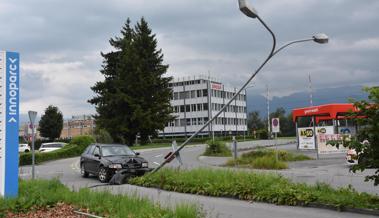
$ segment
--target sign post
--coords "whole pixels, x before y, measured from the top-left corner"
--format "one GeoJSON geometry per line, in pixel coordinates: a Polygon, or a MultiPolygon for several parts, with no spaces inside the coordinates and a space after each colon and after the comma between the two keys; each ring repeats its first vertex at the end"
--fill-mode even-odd
{"type": "Polygon", "coordinates": [[[34,181],[35,177],[35,125],[34,125],[37,114],[37,112],[33,111],[28,111],[29,118],[31,126],[32,132],[32,178],[34,181]]]}
{"type": "Polygon", "coordinates": [[[233,136],[232,139],[232,146],[233,156],[234,160],[236,160],[238,155],[237,152],[237,141],[235,136],[233,136]]]}
{"type": "Polygon", "coordinates": [[[19,54],[15,52],[0,51],[0,196],[7,197],[17,197],[18,193],[18,150],[19,144],[18,131],[19,127],[18,123],[19,117],[19,64],[20,63],[19,54]]]}
{"type": "Polygon", "coordinates": [[[275,143],[276,157],[276,161],[278,161],[278,155],[277,140],[277,133],[280,132],[280,125],[279,118],[272,118],[271,123],[272,128],[272,132],[275,133],[275,143]]]}

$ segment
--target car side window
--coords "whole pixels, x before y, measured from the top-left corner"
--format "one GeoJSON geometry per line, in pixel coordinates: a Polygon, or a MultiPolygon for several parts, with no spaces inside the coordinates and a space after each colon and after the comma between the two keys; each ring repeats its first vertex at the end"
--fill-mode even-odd
{"type": "Polygon", "coordinates": [[[92,154],[93,150],[95,146],[94,145],[90,145],[89,147],[88,145],[87,151],[86,149],[85,154],[92,154]]]}
{"type": "Polygon", "coordinates": [[[97,155],[96,154],[100,155],[100,148],[97,146],[96,146],[93,152],[93,155],[97,155]]]}

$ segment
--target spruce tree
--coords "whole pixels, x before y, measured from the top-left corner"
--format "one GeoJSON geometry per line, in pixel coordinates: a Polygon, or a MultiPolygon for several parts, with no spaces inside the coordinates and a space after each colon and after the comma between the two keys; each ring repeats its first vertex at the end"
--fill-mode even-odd
{"type": "Polygon", "coordinates": [[[124,142],[130,145],[134,143],[138,133],[141,137],[142,142],[146,142],[149,135],[156,136],[158,130],[162,130],[167,122],[172,119],[170,101],[171,89],[167,86],[172,77],[164,77],[169,65],[163,65],[163,56],[162,51],[157,49],[157,41],[155,36],[144,19],[143,17],[132,29],[129,18],[121,31],[121,37],[111,38],[110,43],[116,50],[105,54],[101,54],[104,60],[101,72],[104,76],[105,80],[97,83],[91,88],[97,95],[88,101],[95,105],[97,113],[96,117],[96,124],[110,133],[115,142],[124,142]]]}

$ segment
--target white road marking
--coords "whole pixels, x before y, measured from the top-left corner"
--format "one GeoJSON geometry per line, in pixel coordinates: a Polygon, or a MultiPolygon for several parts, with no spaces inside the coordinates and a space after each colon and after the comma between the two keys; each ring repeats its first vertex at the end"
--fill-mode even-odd
{"type": "Polygon", "coordinates": [[[155,163],[153,164],[160,165],[160,164],[156,162],[152,162],[155,163]]]}
{"type": "Polygon", "coordinates": [[[158,157],[162,157],[163,155],[164,154],[160,154],[155,156],[153,156],[157,158],[158,157]]]}

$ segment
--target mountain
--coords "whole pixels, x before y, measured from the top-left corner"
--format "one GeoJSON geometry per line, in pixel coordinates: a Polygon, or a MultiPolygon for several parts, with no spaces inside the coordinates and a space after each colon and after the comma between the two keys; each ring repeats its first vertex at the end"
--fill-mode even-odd
{"type": "MultiPolygon", "coordinates": [[[[350,98],[357,99],[355,100],[367,99],[367,94],[362,90],[362,86],[350,86],[346,87],[330,88],[322,89],[318,89],[313,91],[313,105],[319,105],[331,103],[348,103],[350,98]]],[[[283,107],[287,113],[291,112],[294,108],[306,107],[310,105],[310,99],[309,92],[297,92],[299,93],[294,93],[288,96],[278,97],[273,97],[270,101],[270,112],[274,112],[278,107],[283,107]]],[[[259,111],[261,117],[265,117],[267,114],[267,106],[266,97],[261,95],[250,95],[247,92],[247,111],[250,112],[255,111],[259,111]]]]}

